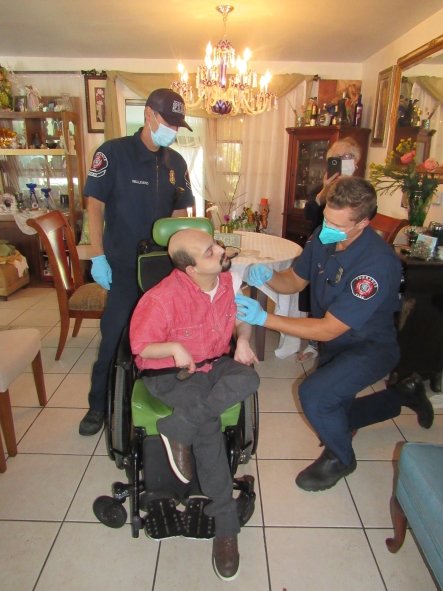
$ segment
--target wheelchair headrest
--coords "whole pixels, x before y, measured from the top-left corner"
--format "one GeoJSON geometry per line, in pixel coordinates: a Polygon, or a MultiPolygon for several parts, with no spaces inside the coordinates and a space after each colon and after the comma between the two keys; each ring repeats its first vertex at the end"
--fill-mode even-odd
{"type": "Polygon", "coordinates": [[[212,222],[206,218],[194,217],[179,217],[175,218],[163,218],[156,221],[153,227],[153,239],[158,245],[166,247],[171,236],[178,231],[186,229],[197,229],[205,231],[213,236],[214,234],[214,228],[212,222]]]}

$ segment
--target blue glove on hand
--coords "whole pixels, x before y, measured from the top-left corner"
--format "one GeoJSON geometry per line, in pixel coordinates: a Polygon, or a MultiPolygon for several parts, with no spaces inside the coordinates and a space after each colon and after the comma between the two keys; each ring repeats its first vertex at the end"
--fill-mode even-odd
{"type": "Polygon", "coordinates": [[[239,294],[234,298],[238,308],[238,311],[236,316],[238,320],[246,322],[252,325],[257,325],[261,326],[265,323],[267,316],[267,312],[265,312],[257,301],[248,297],[239,294]]]}
{"type": "Polygon", "coordinates": [[[110,285],[112,282],[112,271],[110,266],[104,254],[99,256],[91,258],[92,264],[91,274],[94,280],[103,287],[108,290],[110,289],[110,285]]]}
{"type": "Polygon", "coordinates": [[[273,270],[269,268],[262,264],[253,264],[250,269],[248,275],[247,283],[251,286],[257,287],[261,286],[272,278],[273,274],[273,270]]]}

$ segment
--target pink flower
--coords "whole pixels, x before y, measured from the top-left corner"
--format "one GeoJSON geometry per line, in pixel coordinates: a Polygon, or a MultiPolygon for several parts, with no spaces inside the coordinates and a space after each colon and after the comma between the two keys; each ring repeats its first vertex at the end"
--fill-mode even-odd
{"type": "Polygon", "coordinates": [[[415,151],[411,151],[402,155],[400,159],[402,164],[407,164],[411,163],[415,155],[415,151]]]}
{"type": "Polygon", "coordinates": [[[224,215],[223,218],[226,223],[229,223],[230,219],[230,216],[228,215],[224,215]]]}
{"type": "Polygon", "coordinates": [[[423,165],[427,172],[433,172],[439,165],[439,164],[436,159],[432,158],[428,158],[423,164],[423,165]]]}

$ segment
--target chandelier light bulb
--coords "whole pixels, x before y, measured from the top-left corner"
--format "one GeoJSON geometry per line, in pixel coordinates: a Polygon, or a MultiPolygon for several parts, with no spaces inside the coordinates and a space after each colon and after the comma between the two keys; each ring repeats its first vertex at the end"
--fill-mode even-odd
{"type": "Polygon", "coordinates": [[[248,62],[250,59],[252,54],[250,50],[247,47],[244,52],[244,58],[245,62],[248,62]]]}

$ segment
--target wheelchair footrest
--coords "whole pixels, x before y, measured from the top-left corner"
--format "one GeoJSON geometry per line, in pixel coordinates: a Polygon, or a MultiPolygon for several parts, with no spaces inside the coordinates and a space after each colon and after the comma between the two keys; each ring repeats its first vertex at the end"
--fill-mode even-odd
{"type": "Polygon", "coordinates": [[[183,513],[184,531],[183,536],[188,538],[199,539],[212,539],[215,535],[215,522],[213,517],[209,517],[204,513],[204,509],[211,501],[206,497],[193,497],[188,500],[185,511],[183,513]]]}
{"type": "Polygon", "coordinates": [[[147,536],[153,539],[160,540],[171,537],[175,537],[182,536],[184,531],[183,524],[183,516],[181,512],[177,510],[175,503],[172,499],[157,499],[150,501],[147,507],[147,513],[144,519],[145,525],[145,532],[147,536]]]}

